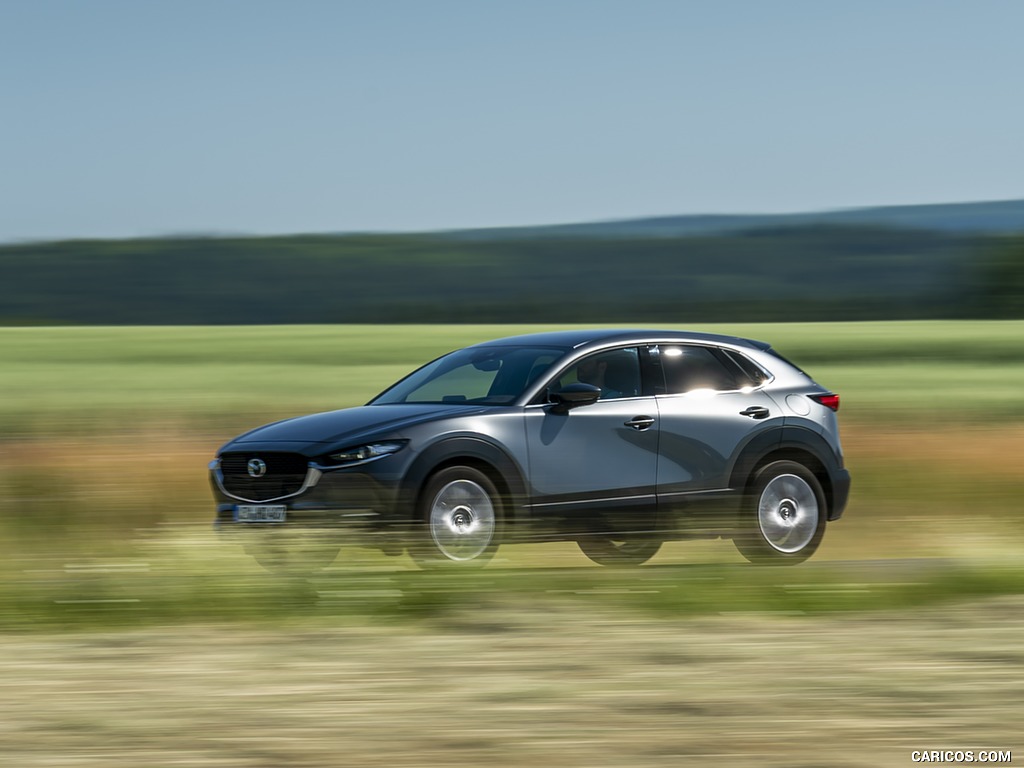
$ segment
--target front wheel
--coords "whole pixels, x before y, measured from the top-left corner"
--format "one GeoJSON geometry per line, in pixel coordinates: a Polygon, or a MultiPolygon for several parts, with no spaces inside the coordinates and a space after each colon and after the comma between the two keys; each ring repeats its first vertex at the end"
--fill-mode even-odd
{"type": "Polygon", "coordinates": [[[796,564],[809,558],[819,546],[825,530],[827,506],[821,486],[815,475],[800,463],[785,460],[770,463],[759,470],[744,504],[742,523],[744,529],[734,537],[735,546],[744,557],[753,563],[796,564]]]}
{"type": "Polygon", "coordinates": [[[603,566],[620,566],[639,565],[651,559],[659,550],[662,542],[654,540],[628,540],[590,537],[579,539],[577,543],[581,550],[589,559],[603,566]]]}
{"type": "Polygon", "coordinates": [[[458,466],[441,470],[428,481],[421,496],[419,509],[421,524],[418,539],[408,551],[420,567],[430,568],[458,566],[481,567],[491,559],[497,548],[503,512],[502,500],[494,484],[486,474],[472,467],[458,466]]]}

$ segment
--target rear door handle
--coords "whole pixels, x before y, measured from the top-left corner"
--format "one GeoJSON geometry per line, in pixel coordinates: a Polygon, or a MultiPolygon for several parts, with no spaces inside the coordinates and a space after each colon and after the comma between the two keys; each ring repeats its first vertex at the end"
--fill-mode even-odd
{"type": "Polygon", "coordinates": [[[632,427],[638,431],[643,431],[654,425],[655,419],[648,416],[637,416],[628,421],[624,422],[624,426],[632,427]]]}
{"type": "Polygon", "coordinates": [[[766,418],[771,414],[768,408],[763,406],[751,406],[744,410],[739,412],[742,415],[758,420],[766,418]]]}

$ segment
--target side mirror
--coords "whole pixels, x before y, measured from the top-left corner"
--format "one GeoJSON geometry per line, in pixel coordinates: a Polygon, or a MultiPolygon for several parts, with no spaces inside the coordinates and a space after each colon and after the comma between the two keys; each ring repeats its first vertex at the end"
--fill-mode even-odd
{"type": "Polygon", "coordinates": [[[586,383],[578,382],[565,386],[560,391],[549,393],[549,400],[554,403],[559,411],[564,412],[576,407],[593,404],[600,398],[601,392],[599,387],[586,383]]]}

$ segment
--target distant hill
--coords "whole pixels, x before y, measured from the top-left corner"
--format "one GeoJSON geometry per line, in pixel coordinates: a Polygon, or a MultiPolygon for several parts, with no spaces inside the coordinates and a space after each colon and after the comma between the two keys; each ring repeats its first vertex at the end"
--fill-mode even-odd
{"type": "Polygon", "coordinates": [[[863,208],[807,213],[766,215],[683,215],[546,226],[497,228],[447,231],[439,234],[456,239],[475,240],[526,239],[556,237],[680,237],[715,234],[727,234],[753,229],[826,225],[866,225],[876,227],[889,227],[969,234],[1003,234],[1024,232],[1024,200],[863,208]]]}
{"type": "Polygon", "coordinates": [[[1006,234],[1024,231],[1024,201],[880,208],[780,216],[684,216],[572,225],[397,235],[365,234],[270,237],[188,237],[24,243],[0,246],[0,324],[147,324],[584,322],[589,323],[680,323],[980,317],[1024,317],[1024,237],[1006,234]]]}

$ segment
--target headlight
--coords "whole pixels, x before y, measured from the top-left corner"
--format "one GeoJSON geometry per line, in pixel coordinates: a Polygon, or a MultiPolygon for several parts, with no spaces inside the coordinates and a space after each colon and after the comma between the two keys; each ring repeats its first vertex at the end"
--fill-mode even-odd
{"type": "Polygon", "coordinates": [[[335,462],[346,464],[358,462],[364,462],[392,454],[402,449],[409,442],[405,440],[378,442],[359,446],[329,455],[330,459],[335,462]]]}

